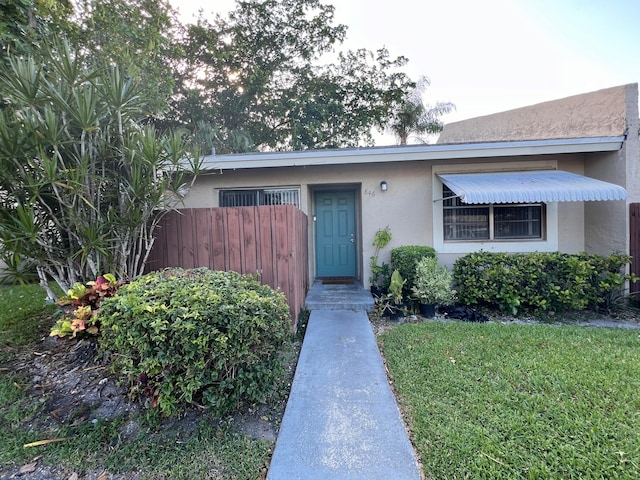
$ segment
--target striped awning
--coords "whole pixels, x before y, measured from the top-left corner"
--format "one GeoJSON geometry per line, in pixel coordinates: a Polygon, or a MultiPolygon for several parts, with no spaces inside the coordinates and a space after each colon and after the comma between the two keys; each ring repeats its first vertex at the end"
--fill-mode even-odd
{"type": "Polygon", "coordinates": [[[474,204],[509,203],[537,203],[591,201],[620,200],[626,199],[626,190],[621,186],[564,171],[552,170],[530,171],[506,172],[438,174],[438,177],[460,198],[463,203],[474,204]]]}

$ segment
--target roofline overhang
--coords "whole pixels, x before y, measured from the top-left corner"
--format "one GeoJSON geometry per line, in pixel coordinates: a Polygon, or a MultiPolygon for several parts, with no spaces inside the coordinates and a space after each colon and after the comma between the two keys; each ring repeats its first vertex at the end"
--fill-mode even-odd
{"type": "Polygon", "coordinates": [[[242,154],[216,155],[205,156],[201,167],[203,171],[264,168],[350,164],[356,164],[463,159],[581,153],[604,152],[618,151],[624,142],[625,136],[578,138],[453,144],[438,144],[317,150],[266,152],[258,152],[242,154]]]}

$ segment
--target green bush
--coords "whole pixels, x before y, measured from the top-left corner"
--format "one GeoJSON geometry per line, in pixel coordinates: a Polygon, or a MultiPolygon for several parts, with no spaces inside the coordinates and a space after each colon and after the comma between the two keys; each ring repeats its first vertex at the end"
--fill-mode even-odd
{"type": "Polygon", "coordinates": [[[242,402],[263,402],[274,389],[282,373],[280,352],[291,331],[290,316],[284,295],[260,283],[252,277],[232,272],[221,272],[200,268],[191,270],[168,269],[143,276],[120,289],[114,297],[104,300],[99,315],[102,327],[100,342],[101,352],[113,361],[113,370],[126,378],[133,397],[144,401],[147,406],[156,407],[166,416],[174,416],[189,405],[204,405],[220,416],[230,412],[242,402]]]}
{"type": "Polygon", "coordinates": [[[623,290],[626,277],[624,273],[625,265],[631,261],[629,256],[617,254],[607,256],[589,255],[584,253],[573,255],[556,252],[552,253],[539,253],[513,254],[485,252],[481,251],[460,258],[456,261],[453,271],[455,281],[458,287],[460,303],[497,308],[506,313],[515,314],[520,311],[536,313],[547,311],[560,312],[568,310],[608,310],[623,290]]]}
{"type": "Polygon", "coordinates": [[[403,279],[406,279],[405,288],[405,292],[408,296],[415,285],[415,272],[417,262],[426,257],[436,258],[436,252],[434,248],[427,246],[403,246],[392,249],[390,255],[392,270],[398,270],[403,279]]]}
{"type": "Polygon", "coordinates": [[[412,290],[413,295],[420,303],[427,304],[433,304],[445,306],[453,304],[456,300],[456,293],[453,287],[453,274],[446,267],[439,264],[436,258],[426,257],[417,262],[416,267],[416,272],[415,285],[412,290]]]}

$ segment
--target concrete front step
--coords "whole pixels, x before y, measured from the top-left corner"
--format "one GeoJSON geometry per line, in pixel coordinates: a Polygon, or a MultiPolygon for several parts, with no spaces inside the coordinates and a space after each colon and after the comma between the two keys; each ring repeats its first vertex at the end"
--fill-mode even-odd
{"type": "Polygon", "coordinates": [[[359,282],[355,282],[350,285],[330,284],[324,285],[321,280],[316,280],[312,285],[307,294],[305,302],[305,308],[310,311],[319,310],[357,310],[372,311],[374,304],[373,298],[368,290],[365,290],[359,282]]]}

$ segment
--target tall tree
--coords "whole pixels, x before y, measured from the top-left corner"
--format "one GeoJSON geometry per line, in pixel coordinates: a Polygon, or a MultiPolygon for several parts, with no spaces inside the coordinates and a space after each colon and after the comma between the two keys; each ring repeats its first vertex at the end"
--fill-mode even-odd
{"type": "Polygon", "coordinates": [[[42,39],[61,29],[66,31],[72,27],[68,20],[73,11],[70,0],[0,0],[0,57],[6,59],[8,55],[27,55],[36,53],[38,46],[42,39]]]}
{"type": "Polygon", "coordinates": [[[409,90],[398,104],[394,107],[392,119],[389,124],[389,128],[396,136],[399,144],[406,145],[411,135],[415,135],[416,139],[421,143],[426,143],[426,139],[422,135],[435,134],[441,132],[444,126],[441,116],[452,111],[455,107],[452,103],[446,102],[438,102],[433,106],[424,103],[423,95],[430,83],[430,79],[422,75],[414,87],[409,90]]]}
{"type": "MultiPolygon", "coordinates": [[[[54,297],[46,282],[52,278],[66,291],[73,283],[86,280],[106,272],[132,277],[141,273],[153,243],[153,229],[163,214],[182,198],[185,171],[184,158],[192,158],[178,134],[161,136],[151,127],[143,128],[140,123],[147,116],[143,106],[148,104],[144,87],[115,68],[92,67],[89,59],[62,42],[45,49],[42,62],[31,57],[10,56],[7,66],[0,67],[0,94],[6,106],[0,110],[0,245],[5,253],[28,259],[35,264],[43,287],[54,297]]],[[[188,170],[192,175],[197,167],[195,162],[188,170]]]]}
{"type": "Polygon", "coordinates": [[[173,50],[175,45],[174,38],[179,25],[175,12],[167,0],[75,0],[75,30],[72,34],[75,42],[96,65],[107,67],[118,65],[124,75],[137,79],[145,85],[145,105],[149,118],[164,114],[168,108],[167,101],[173,92],[174,82],[171,60],[176,54],[173,50]]]}
{"type": "Polygon", "coordinates": [[[211,23],[201,18],[197,24],[189,26],[182,45],[184,55],[179,70],[176,95],[171,118],[183,126],[200,121],[211,123],[224,132],[244,131],[258,149],[327,148],[372,144],[371,127],[381,128],[388,122],[393,107],[413,84],[407,76],[398,70],[407,62],[403,57],[392,59],[384,48],[375,52],[362,49],[339,54],[335,63],[322,64],[346,36],[346,25],[334,25],[334,7],[322,4],[319,0],[253,0],[237,2],[236,7],[226,18],[219,16],[211,23]]]}

